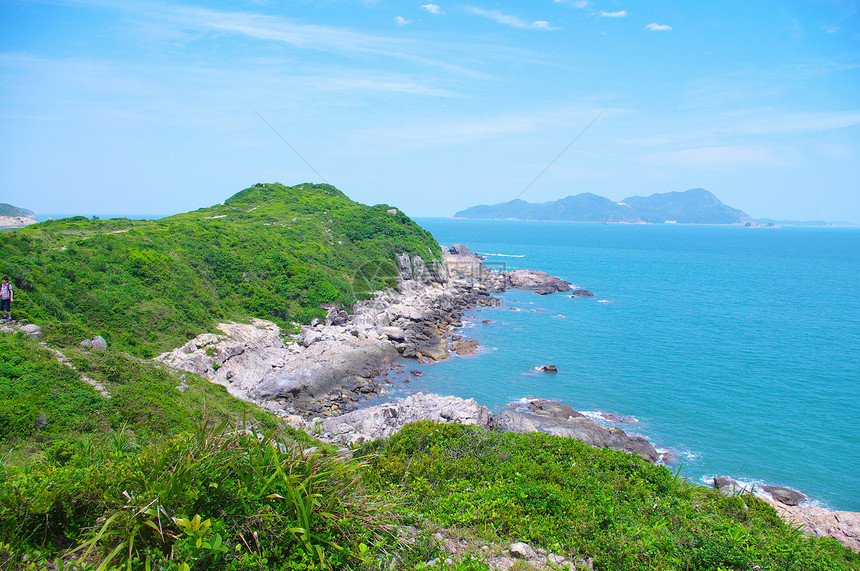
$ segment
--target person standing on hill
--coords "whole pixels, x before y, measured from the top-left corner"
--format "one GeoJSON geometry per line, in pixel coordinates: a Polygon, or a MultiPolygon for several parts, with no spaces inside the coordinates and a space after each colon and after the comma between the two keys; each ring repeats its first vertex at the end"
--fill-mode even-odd
{"type": "Polygon", "coordinates": [[[3,314],[1,318],[11,321],[11,305],[13,301],[14,295],[12,284],[10,282],[8,277],[3,277],[0,286],[0,313],[3,314]]]}

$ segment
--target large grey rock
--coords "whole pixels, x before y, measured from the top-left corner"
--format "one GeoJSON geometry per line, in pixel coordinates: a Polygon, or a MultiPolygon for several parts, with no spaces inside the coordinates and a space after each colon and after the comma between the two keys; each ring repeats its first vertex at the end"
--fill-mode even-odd
{"type": "Polygon", "coordinates": [[[542,294],[571,291],[571,284],[542,271],[523,269],[518,269],[506,273],[506,277],[510,288],[535,290],[542,294]]]}
{"type": "Polygon", "coordinates": [[[522,542],[517,542],[510,545],[509,552],[514,556],[518,558],[526,559],[530,559],[536,557],[536,553],[532,547],[526,543],[522,542]]]}
{"type": "Polygon", "coordinates": [[[788,488],[775,486],[762,486],[761,490],[771,495],[774,500],[788,506],[796,506],[802,503],[806,500],[806,496],[800,492],[788,488]]]}
{"type": "Polygon", "coordinates": [[[97,335],[90,339],[86,339],[80,342],[79,346],[83,348],[101,351],[107,350],[107,343],[101,336],[97,335]]]}
{"type": "Polygon", "coordinates": [[[650,462],[656,462],[659,457],[653,445],[641,436],[629,435],[619,428],[607,428],[574,411],[575,415],[569,414],[564,404],[555,412],[548,405],[542,405],[537,410],[523,411],[507,410],[493,416],[489,424],[492,429],[519,433],[540,432],[575,439],[597,447],[626,451],[637,455],[650,462]]]}
{"type": "Polygon", "coordinates": [[[371,378],[384,373],[388,368],[401,354],[391,345],[383,342],[343,339],[336,342],[316,343],[309,347],[300,361],[285,363],[278,372],[273,372],[261,379],[251,391],[252,396],[257,399],[266,400],[282,397],[297,398],[300,393],[306,398],[313,398],[321,396],[345,386],[353,386],[355,377],[371,378]]]}
{"type": "Polygon", "coordinates": [[[713,476],[713,485],[715,489],[719,490],[725,494],[731,494],[741,490],[742,486],[738,482],[731,478],[723,476],[713,476]]]}
{"type": "Polygon", "coordinates": [[[42,328],[37,325],[33,324],[28,324],[21,327],[20,331],[25,334],[36,339],[40,339],[43,333],[42,328]]]}
{"type": "Polygon", "coordinates": [[[102,351],[106,350],[108,346],[106,340],[99,335],[95,335],[92,340],[92,349],[95,350],[102,351]]]}
{"type": "Polygon", "coordinates": [[[831,511],[818,506],[806,505],[791,506],[775,501],[771,501],[779,516],[792,523],[800,524],[804,531],[814,537],[832,537],[855,552],[860,553],[860,513],[844,511],[831,511]]]}
{"type": "Polygon", "coordinates": [[[323,436],[328,439],[348,443],[356,443],[391,436],[407,424],[421,420],[429,420],[445,423],[454,423],[487,426],[490,416],[487,408],[478,404],[472,399],[466,400],[451,396],[427,395],[420,393],[398,401],[355,411],[344,415],[328,419],[323,422],[323,436]]]}
{"type": "Polygon", "coordinates": [[[310,327],[304,327],[304,325],[301,329],[299,341],[300,344],[305,347],[309,347],[323,338],[322,333],[315,329],[310,327]]]}

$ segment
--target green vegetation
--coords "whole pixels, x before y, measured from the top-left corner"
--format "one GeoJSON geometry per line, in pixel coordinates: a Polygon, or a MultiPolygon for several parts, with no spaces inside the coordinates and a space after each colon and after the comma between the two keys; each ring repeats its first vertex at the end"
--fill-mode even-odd
{"type": "Polygon", "coordinates": [[[16,207],[12,205],[5,203],[0,203],[0,216],[9,217],[32,217],[35,215],[32,211],[25,209],[16,207]]]}
{"type": "Polygon", "coordinates": [[[405,571],[419,568],[488,571],[480,545],[502,549],[517,540],[570,558],[593,558],[596,569],[819,570],[860,569],[860,557],[830,540],[812,540],[781,521],[770,506],[748,495],[726,497],[689,483],[633,456],[542,434],[495,433],[467,426],[416,423],[389,440],[366,444],[345,460],[336,450],[286,426],[265,410],[231,397],[223,387],[144,359],[226,319],[268,318],[283,324],[320,315],[319,302],[347,302],[393,282],[393,254],[403,251],[431,258],[440,254],[435,240],[400,213],[355,204],[328,185],[256,185],[218,206],[160,221],[66,219],[2,234],[0,273],[10,273],[16,285],[16,315],[43,324],[47,346],[63,349],[64,364],[51,349],[20,333],[0,333],[0,568],[15,570],[305,570],[405,571]],[[437,528],[474,546],[449,566],[443,562],[448,553],[430,536],[437,528]],[[77,344],[97,332],[110,341],[108,351],[86,351],[77,344]],[[92,384],[102,385],[111,398],[103,397],[92,384]]]}
{"type": "Polygon", "coordinates": [[[661,466],[652,465],[632,455],[588,446],[581,442],[540,433],[525,434],[499,433],[469,426],[421,422],[408,426],[391,439],[366,445],[363,452],[371,462],[370,476],[381,490],[396,489],[410,514],[420,513],[429,520],[485,542],[525,541],[560,554],[594,558],[595,568],[612,570],[631,569],[690,569],[739,570],[792,569],[815,570],[860,569],[860,557],[831,539],[819,540],[808,538],[781,520],[768,504],[751,495],[723,496],[715,490],[689,484],[661,466]]]}
{"type": "Polygon", "coordinates": [[[0,246],[0,274],[11,276],[16,289],[15,317],[45,325],[48,341],[58,346],[99,333],[111,344],[139,357],[151,357],[181,344],[225,319],[247,320],[250,316],[268,319],[284,326],[326,315],[320,303],[337,303],[347,306],[379,289],[396,284],[395,253],[418,254],[429,261],[442,255],[433,237],[400,212],[390,214],[388,205],[366,206],[353,202],[333,186],[307,184],[289,187],[278,184],[259,184],[240,192],[220,205],[155,221],[102,220],[79,217],[45,222],[14,231],[5,231],[0,246]],[[373,272],[362,271],[370,263],[373,272]]]}

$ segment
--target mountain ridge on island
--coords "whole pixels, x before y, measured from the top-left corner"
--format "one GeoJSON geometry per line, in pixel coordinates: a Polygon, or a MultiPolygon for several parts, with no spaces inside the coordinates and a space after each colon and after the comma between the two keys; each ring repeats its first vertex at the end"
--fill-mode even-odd
{"type": "Polygon", "coordinates": [[[754,220],[743,211],[724,204],[712,193],[702,188],[696,188],[681,192],[656,193],[647,197],[632,196],[617,202],[592,193],[584,193],[542,203],[531,203],[519,199],[499,204],[474,206],[455,213],[453,218],[492,219],[497,218],[523,220],[567,221],[613,223],[670,223],[693,224],[755,224],[754,220]]]}

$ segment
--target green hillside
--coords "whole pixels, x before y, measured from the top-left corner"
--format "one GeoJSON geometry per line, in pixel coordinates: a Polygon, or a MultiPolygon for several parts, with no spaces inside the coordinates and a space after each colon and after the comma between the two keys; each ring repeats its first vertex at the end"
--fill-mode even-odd
{"type": "Polygon", "coordinates": [[[32,211],[14,206],[7,203],[0,203],[0,216],[9,217],[32,217],[36,215],[32,211]]]}
{"type": "Polygon", "coordinates": [[[417,254],[429,261],[442,255],[433,237],[401,213],[385,205],[367,206],[353,202],[333,186],[307,184],[289,187],[278,184],[258,184],[227,199],[223,204],[155,221],[102,220],[79,217],[39,223],[20,230],[4,232],[0,250],[0,273],[11,276],[16,288],[15,317],[44,325],[48,341],[61,345],[99,333],[111,344],[138,356],[149,357],[179,345],[224,319],[246,320],[251,316],[271,320],[283,326],[325,316],[320,303],[337,303],[347,306],[373,291],[396,283],[395,253],[417,254]]]}

